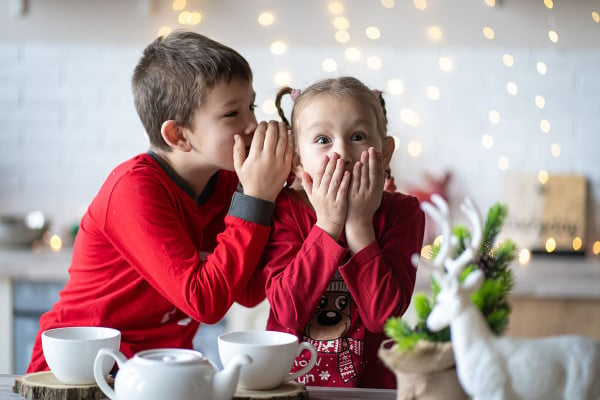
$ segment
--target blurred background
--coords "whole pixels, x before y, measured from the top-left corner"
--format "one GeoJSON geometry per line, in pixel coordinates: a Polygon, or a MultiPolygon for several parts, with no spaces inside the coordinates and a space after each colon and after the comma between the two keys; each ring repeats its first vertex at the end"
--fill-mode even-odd
{"type": "MultiPolygon", "coordinates": [[[[554,289],[543,298],[558,301],[548,314],[586,314],[599,304],[600,235],[600,0],[301,0],[0,0],[0,196],[0,215],[6,221],[28,216],[39,236],[28,238],[18,251],[6,238],[0,254],[0,318],[8,322],[0,337],[0,354],[9,354],[8,360],[0,361],[0,371],[13,369],[13,352],[27,354],[27,344],[13,345],[25,330],[36,332],[36,317],[51,304],[67,275],[71,239],[83,213],[112,167],[149,147],[134,108],[130,85],[133,70],[145,46],[158,36],[179,28],[200,32],[234,48],[247,58],[254,69],[258,119],[278,119],[272,102],[278,89],[285,84],[301,89],[319,78],[352,75],[384,93],[389,121],[388,132],[397,139],[391,167],[397,189],[427,199],[432,192],[444,195],[455,210],[465,196],[471,197],[483,211],[496,202],[505,202],[510,208],[503,235],[511,237],[519,247],[519,264],[525,266],[538,256],[543,265],[554,265],[557,272],[528,275],[532,269],[519,270],[530,280],[517,286],[523,297],[539,297],[539,275],[556,277],[542,286],[554,289]],[[576,308],[559,309],[574,297],[585,302],[576,308]],[[28,302],[31,298],[43,298],[47,292],[49,300],[28,302]],[[577,281],[573,271],[582,271],[577,281]]],[[[427,226],[427,244],[436,236],[435,228],[427,226]]],[[[598,322],[591,334],[600,334],[598,322]]],[[[559,319],[558,325],[574,325],[559,319]]]]}

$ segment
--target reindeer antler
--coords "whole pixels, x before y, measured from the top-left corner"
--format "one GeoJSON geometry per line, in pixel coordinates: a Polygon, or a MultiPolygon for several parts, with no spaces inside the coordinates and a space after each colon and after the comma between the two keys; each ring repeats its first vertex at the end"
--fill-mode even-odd
{"type": "MultiPolygon", "coordinates": [[[[426,202],[421,203],[422,210],[434,220],[437,224],[441,226],[442,242],[438,253],[433,261],[424,264],[424,266],[433,268],[435,275],[446,272],[457,277],[478,252],[482,237],[482,228],[481,219],[479,211],[473,202],[467,197],[460,207],[461,211],[466,215],[472,227],[472,231],[471,238],[465,250],[456,259],[452,259],[452,255],[456,249],[457,243],[457,238],[452,234],[451,229],[448,204],[441,196],[434,194],[431,198],[432,203],[426,202]]],[[[416,253],[412,258],[413,265],[417,266],[419,262],[419,257],[416,253]]]]}

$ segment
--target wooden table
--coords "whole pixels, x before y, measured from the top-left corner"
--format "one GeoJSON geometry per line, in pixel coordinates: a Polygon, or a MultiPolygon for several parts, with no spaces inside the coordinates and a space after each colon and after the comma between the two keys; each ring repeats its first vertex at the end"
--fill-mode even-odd
{"type": "MultiPolygon", "coordinates": [[[[310,400],[362,400],[396,400],[396,390],[374,389],[347,389],[329,388],[309,386],[307,389],[310,400]]],[[[0,374],[0,400],[23,400],[24,398],[17,394],[13,393],[12,389],[16,375],[12,375],[0,374]]]]}

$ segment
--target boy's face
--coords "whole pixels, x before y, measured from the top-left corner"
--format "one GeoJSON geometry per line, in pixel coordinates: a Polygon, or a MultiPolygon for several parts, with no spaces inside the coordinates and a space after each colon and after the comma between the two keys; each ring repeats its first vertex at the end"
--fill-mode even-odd
{"type": "MultiPolygon", "coordinates": [[[[355,100],[348,98],[340,99],[326,94],[322,94],[310,100],[300,111],[294,120],[295,125],[296,149],[299,159],[295,171],[298,176],[303,171],[308,173],[313,179],[318,171],[320,171],[322,161],[325,155],[330,157],[335,151],[346,163],[346,170],[351,173],[354,163],[360,160],[361,154],[370,147],[374,147],[378,152],[382,152],[384,142],[378,130],[374,113],[368,108],[363,106],[355,100]]],[[[384,151],[384,160],[386,155],[384,151]]]]}
{"type": "Polygon", "coordinates": [[[208,164],[219,169],[234,171],[233,158],[233,151],[234,135],[239,134],[245,143],[247,155],[257,123],[254,111],[255,93],[251,84],[239,78],[233,78],[230,82],[220,81],[208,94],[194,116],[190,138],[194,150],[202,159],[204,164],[208,164]]]}

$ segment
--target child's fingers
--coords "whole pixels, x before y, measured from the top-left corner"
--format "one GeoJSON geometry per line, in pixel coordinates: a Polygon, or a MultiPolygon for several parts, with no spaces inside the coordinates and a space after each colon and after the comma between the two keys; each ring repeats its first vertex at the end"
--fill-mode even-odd
{"type": "Polygon", "coordinates": [[[234,167],[236,172],[240,171],[244,162],[246,158],[244,143],[240,135],[234,135],[233,155],[234,167]]]}
{"type": "Polygon", "coordinates": [[[350,188],[351,176],[350,172],[343,170],[343,174],[337,193],[336,199],[338,202],[343,201],[347,198],[349,189],[350,188]]]}
{"type": "Polygon", "coordinates": [[[322,175],[319,184],[318,182],[319,187],[323,187],[328,188],[330,185],[335,171],[337,167],[337,163],[339,159],[339,155],[333,153],[329,159],[325,167],[324,171],[322,175]]]}
{"type": "Polygon", "coordinates": [[[313,183],[313,182],[309,174],[305,172],[303,172],[301,176],[301,183],[305,192],[309,195],[312,195],[313,183]]]}
{"type": "Polygon", "coordinates": [[[295,147],[293,135],[292,130],[286,128],[286,138],[287,136],[284,158],[284,162],[285,160],[286,165],[291,165],[295,152],[295,147]]]}
{"type": "Polygon", "coordinates": [[[258,125],[254,133],[249,152],[249,155],[255,155],[258,153],[262,152],[264,144],[266,134],[267,126],[267,122],[261,121],[258,125]]]}
{"type": "Polygon", "coordinates": [[[275,147],[273,152],[277,158],[281,157],[285,157],[289,141],[291,139],[286,126],[283,122],[279,122],[277,126],[277,131],[275,147]]]}
{"type": "Polygon", "coordinates": [[[375,148],[369,148],[369,179],[372,185],[376,187],[383,187],[385,180],[385,171],[383,165],[383,159],[381,153],[376,152],[375,148]]]}
{"type": "Polygon", "coordinates": [[[269,154],[275,154],[276,148],[278,144],[281,139],[281,134],[280,125],[275,121],[272,120],[267,123],[265,136],[263,146],[263,151],[269,154]]]}

